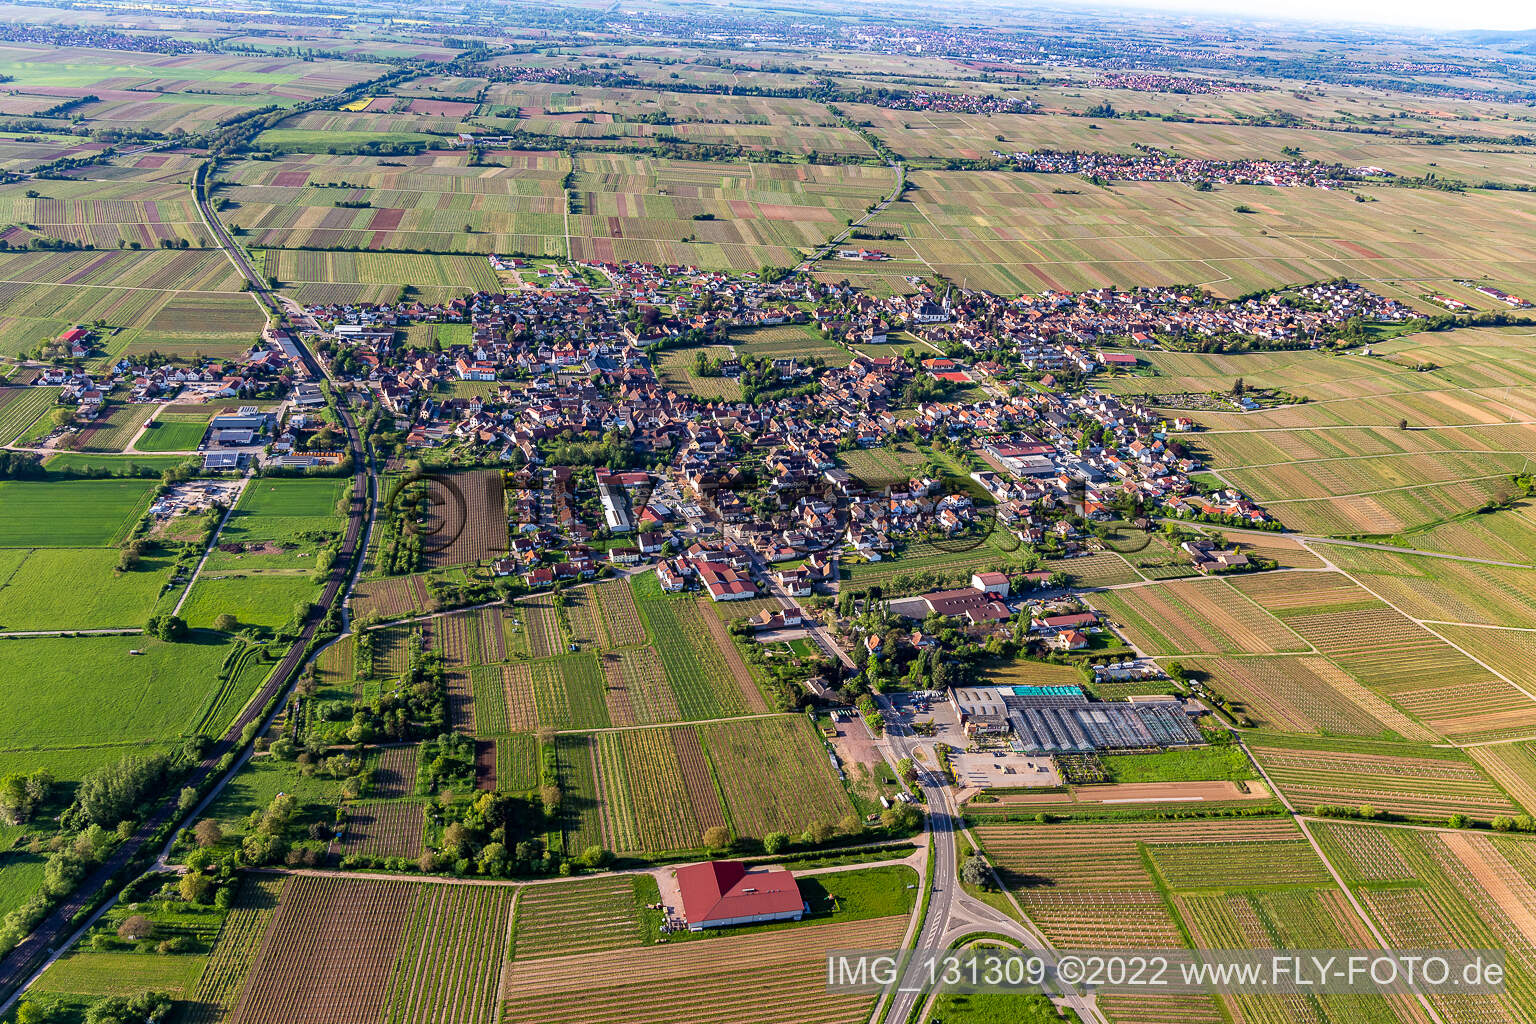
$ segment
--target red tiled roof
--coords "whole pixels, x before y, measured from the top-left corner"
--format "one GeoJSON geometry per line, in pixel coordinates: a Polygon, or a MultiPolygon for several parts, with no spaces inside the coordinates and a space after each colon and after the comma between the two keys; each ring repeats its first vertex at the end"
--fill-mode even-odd
{"type": "Polygon", "coordinates": [[[683,903],[684,917],[690,925],[744,918],[792,914],[803,909],[804,903],[792,874],[784,870],[748,871],[744,863],[733,861],[714,861],[680,867],[675,873],[683,903]]]}

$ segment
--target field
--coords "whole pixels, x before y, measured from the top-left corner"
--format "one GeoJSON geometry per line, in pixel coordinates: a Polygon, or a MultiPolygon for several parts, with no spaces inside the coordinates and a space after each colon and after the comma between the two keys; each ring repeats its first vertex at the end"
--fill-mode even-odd
{"type": "Polygon", "coordinates": [[[1090,598],[1093,605],[1108,613],[1139,649],[1158,656],[1203,653],[1271,653],[1306,650],[1308,645],[1258,605],[1246,600],[1223,580],[1210,580],[1159,584],[1097,593],[1090,598]]]}
{"type": "Polygon", "coordinates": [[[1317,657],[1248,657],[1208,659],[1188,663],[1209,674],[1208,686],[1241,705],[1244,713],[1260,728],[1278,731],[1366,737],[1399,736],[1406,739],[1431,740],[1435,736],[1402,714],[1397,708],[1368,690],[1332,663],[1317,657]]]}
{"type": "Polygon", "coordinates": [[[199,576],[182,608],[182,616],[193,628],[210,628],[222,614],[233,614],[240,625],[275,629],[293,620],[297,607],[316,599],[320,589],[312,580],[311,573],[292,570],[270,570],[249,575],[199,576]]]}
{"type": "Polygon", "coordinates": [[[49,410],[56,404],[59,391],[54,388],[31,387],[27,388],[6,388],[0,391],[0,443],[9,444],[13,443],[49,410]]]}
{"type": "Polygon", "coordinates": [[[185,1011],[187,1024],[210,1024],[227,1019],[237,1000],[262,938],[277,906],[286,880],[280,877],[246,876],[239,885],[230,911],[224,921],[214,946],[214,950],[189,996],[185,1011]]]}
{"type": "Polygon", "coordinates": [[[504,959],[513,894],[511,887],[480,887],[445,885],[421,886],[385,1002],[385,1024],[429,1020],[453,1024],[479,1024],[495,1020],[499,995],[497,984],[504,959]]]}
{"type": "Polygon", "coordinates": [[[145,558],[131,571],[120,570],[118,552],[108,548],[0,548],[0,564],[7,576],[0,585],[0,627],[10,631],[111,628],[139,628],[152,611],[169,579],[169,560],[163,556],[145,558]],[[60,580],[71,580],[73,587],[61,587],[60,580]]]}
{"type": "Polygon", "coordinates": [[[434,610],[437,604],[427,590],[424,575],[418,575],[359,581],[349,601],[352,610],[359,616],[377,614],[387,620],[411,617],[434,610]]]}
{"type": "Polygon", "coordinates": [[[631,585],[640,616],[657,649],[680,714],[686,720],[710,719],[767,710],[763,697],[736,657],[718,617],[701,615],[698,603],[686,598],[676,599],[663,596],[654,574],[646,573],[631,577],[631,585]]]}
{"type": "MultiPolygon", "coordinates": [[[[880,584],[889,597],[934,589],[935,578],[942,577],[945,585],[963,584],[978,567],[1024,563],[1031,552],[1001,526],[997,526],[984,537],[944,543],[919,542],[908,545],[897,557],[874,562],[845,563],[848,582],[860,588],[880,584]]],[[[1074,567],[1090,560],[1071,560],[1074,567]]]]}
{"type": "Polygon", "coordinates": [[[836,949],[889,947],[900,940],[908,920],[898,916],[863,921],[806,925],[793,929],[715,938],[705,941],[643,947],[630,943],[596,952],[586,943],[563,955],[526,961],[520,952],[503,976],[503,1020],[509,1024],[566,1024],[624,1019],[635,1024],[665,1024],[681,1020],[710,1024],[768,1024],[789,1019],[807,1024],[862,1021],[869,1017],[872,999],[865,995],[832,995],[823,991],[826,952],[836,949]]]}
{"type": "Polygon", "coordinates": [[[603,676],[594,655],[583,653],[533,662],[532,679],[534,699],[539,723],[569,729],[603,728],[612,724],[606,711],[603,676]]]}
{"type": "Polygon", "coordinates": [[[24,548],[63,547],[110,547],[119,543],[146,509],[156,484],[148,480],[120,480],[40,481],[0,481],[0,545],[24,548]]]}
{"type": "Polygon", "coordinates": [[[852,807],[808,721],[797,717],[776,717],[704,724],[698,727],[719,783],[732,824],[738,834],[761,837],[772,831],[798,832],[814,822],[835,825],[852,812],[852,807]]]}
{"type": "Polygon", "coordinates": [[[1536,702],[1424,627],[1383,604],[1341,573],[1297,573],[1269,576],[1253,576],[1234,581],[1234,586],[1280,619],[1324,655],[1372,691],[1388,699],[1433,730],[1458,740],[1479,740],[1526,734],[1536,719],[1536,702]]]}
{"type": "Polygon", "coordinates": [[[354,805],[348,809],[344,834],[338,842],[338,850],[343,858],[354,855],[373,858],[417,858],[422,852],[423,809],[420,804],[405,802],[368,802],[354,805]]]}
{"type": "Polygon", "coordinates": [[[342,521],[336,514],[337,505],[349,492],[347,481],[332,479],[295,479],[275,478],[254,480],[247,484],[218,537],[216,546],[203,570],[209,572],[313,568],[315,550],[323,541],[340,536],[342,521]]]}
{"type": "Polygon", "coordinates": [[[616,876],[554,885],[531,886],[522,892],[517,904],[513,944],[508,954],[515,961],[527,961],[582,951],[593,952],[633,945],[643,933],[636,905],[636,884],[632,878],[616,876]]]}
{"type": "MultiPolygon", "coordinates": [[[[15,356],[31,352],[76,324],[102,320],[100,345],[109,356],[158,351],[171,357],[200,353],[213,357],[238,355],[258,336],[265,321],[254,301],[238,292],[239,278],[225,256],[215,249],[0,254],[0,354],[15,356]]],[[[133,211],[157,205],[124,199],[91,201],[133,211]]],[[[116,234],[122,226],[85,219],[79,222],[81,231],[106,230],[116,234]]],[[[60,183],[95,195],[103,187],[101,182],[60,183]]],[[[82,209],[71,215],[87,219],[102,213],[99,208],[82,209]]],[[[123,196],[142,196],[143,184],[133,184],[123,196]]],[[[186,187],[173,187],[174,195],[191,200],[186,187]]]]}
{"type": "Polygon", "coordinates": [[[492,1019],[487,979],[495,977],[490,965],[500,963],[511,901],[509,888],[458,887],[407,881],[384,881],[299,875],[290,879],[264,937],[232,1020],[240,1022],[335,1022],[341,1024],[376,1024],[381,1020],[441,1019],[484,1021],[492,1019]],[[482,964],[482,970],[467,972],[458,968],[467,963],[482,964]]]}
{"type": "Polygon", "coordinates": [[[643,729],[598,734],[597,743],[613,850],[657,852],[701,847],[704,830],[726,823],[698,734],[688,727],[670,729],[643,729]]]}
{"type": "Polygon", "coordinates": [[[1536,849],[1529,840],[1449,831],[1408,830],[1331,822],[1312,825],[1330,859],[1392,945],[1433,944],[1438,948],[1486,948],[1504,950],[1509,975],[1504,992],[1459,999],[1430,997],[1435,1009],[1448,1021],[1463,1022],[1482,1012],[1489,1019],[1524,1019],[1536,1004],[1536,964],[1531,953],[1532,923],[1527,909],[1536,872],[1536,849]]]}
{"type": "Polygon", "coordinates": [[[230,649],[214,634],[198,633],[190,643],[170,644],[141,637],[12,638],[0,640],[0,672],[12,682],[0,692],[1,717],[10,723],[2,740],[4,749],[15,751],[37,748],[70,748],[149,742],[178,736],[194,727],[204,702],[219,690],[219,666],[230,649]],[[82,675],[79,665],[90,664],[91,671],[82,675]]]}
{"type": "Polygon", "coordinates": [[[399,295],[402,282],[409,282],[424,301],[446,300],[477,291],[499,292],[500,286],[487,260],[482,256],[407,254],[376,252],[328,252],[270,249],[263,251],[265,269],[301,302],[323,302],[394,301],[399,295]]]}
{"type": "Polygon", "coordinates": [[[1513,568],[1388,552],[1375,549],[1345,548],[1330,553],[1336,564],[1407,615],[1423,621],[1464,623],[1536,629],[1536,569],[1513,568]]]}
{"type": "MultiPolygon", "coordinates": [[[[1458,204],[1434,193],[1396,190],[1376,194],[1376,206],[1357,204],[1347,192],[1250,186],[1200,194],[1181,184],[1125,181],[1102,187],[1078,178],[1033,173],[923,171],[908,174],[916,188],[871,221],[873,230],[895,232],[901,239],[879,245],[894,258],[888,263],[838,265],[837,270],[857,282],[860,269],[884,277],[932,269],[961,284],[1004,294],[1195,282],[1227,296],[1304,281],[1333,278],[1444,280],[1467,276],[1468,265],[1529,290],[1533,251],[1509,248],[1505,225],[1520,214],[1518,201],[1489,195],[1475,205],[1458,204]],[[1452,208],[1459,224],[1455,241],[1427,251],[1414,234],[1436,236],[1452,208]],[[1234,212],[1234,201],[1257,211],[1254,215],[1234,212]],[[1373,255],[1362,256],[1350,243],[1373,255]]],[[[891,114],[878,108],[850,107],[856,117],[891,114]]],[[[895,142],[897,149],[914,152],[910,135],[895,142]]],[[[1154,145],[1170,145],[1160,123],[1154,145]]],[[[1054,136],[1044,146],[1071,148],[1054,136]]],[[[1104,143],[1088,142],[1081,148],[1100,149],[1104,143]]],[[[1041,128],[1055,119],[1038,119],[1041,128]]]]}
{"type": "Polygon", "coordinates": [[[1463,813],[1484,821],[1496,815],[1520,813],[1518,808],[1465,754],[1448,748],[1417,744],[1394,744],[1264,735],[1248,736],[1247,746],[1269,777],[1296,806],[1308,810],[1319,804],[1352,808],[1368,805],[1403,817],[1441,822],[1454,813],[1463,813]]]}

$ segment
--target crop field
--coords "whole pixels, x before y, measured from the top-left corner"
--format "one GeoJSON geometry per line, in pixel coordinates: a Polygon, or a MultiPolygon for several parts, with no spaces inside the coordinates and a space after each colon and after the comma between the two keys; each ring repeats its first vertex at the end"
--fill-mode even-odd
{"type": "Polygon", "coordinates": [[[1358,807],[1366,805],[1414,819],[1442,822],[1451,814],[1464,813],[1480,819],[1520,812],[1510,799],[1463,754],[1452,749],[1421,744],[1393,744],[1263,735],[1248,737],[1248,748],[1280,790],[1299,808],[1309,809],[1317,805],[1358,807]]]}
{"type": "Polygon", "coordinates": [[[1448,1021],[1471,1021],[1477,1013],[1491,1020],[1525,1019],[1536,1005],[1536,958],[1532,952],[1528,905],[1533,877],[1534,849],[1528,839],[1447,831],[1410,830],[1331,822],[1311,826],[1333,862],[1392,946],[1433,944],[1438,948],[1497,948],[1506,953],[1507,983],[1502,992],[1455,999],[1431,997],[1432,1006],[1448,1021]]]}
{"type": "Polygon", "coordinates": [[[1051,825],[980,825],[974,834],[1025,911],[1053,943],[1063,948],[1183,947],[1176,919],[1158,884],[1168,872],[1173,876],[1162,885],[1179,884],[1198,889],[1317,884],[1321,867],[1291,820],[1257,819],[1247,821],[1086,823],[1051,825]]]}
{"type": "Polygon", "coordinates": [[[1329,554],[1339,566],[1408,615],[1421,620],[1466,623],[1536,629],[1536,568],[1521,569],[1359,548],[1342,548],[1329,554]]]}
{"type": "Polygon", "coordinates": [[[349,806],[343,835],[338,841],[338,851],[342,857],[356,855],[379,858],[392,857],[414,858],[420,856],[422,848],[423,809],[421,804],[406,802],[370,802],[349,806]]]}
{"type": "Polygon", "coordinates": [[[209,424],[208,416],[193,416],[169,414],[156,414],[146,425],[147,430],[133,442],[133,450],[144,452],[180,452],[195,451],[207,432],[209,424]]]}
{"type": "Polygon", "coordinates": [[[516,793],[533,791],[538,785],[538,744],[533,736],[523,733],[501,737],[496,740],[495,756],[497,787],[503,791],[516,793]]]}
{"type": "Polygon", "coordinates": [[[349,492],[347,481],[335,479],[272,478],[248,482],[219,535],[218,542],[204,569],[208,571],[313,568],[314,551],[325,539],[339,536],[344,522],[335,514],[339,503],[349,492]]]}
{"type": "Polygon", "coordinates": [[[386,747],[379,752],[373,782],[373,795],[385,799],[402,797],[414,792],[417,768],[418,748],[412,745],[386,747]]]}
{"type": "Polygon", "coordinates": [[[1528,742],[1510,742],[1467,747],[1466,752],[1478,766],[1522,807],[1536,807],[1536,747],[1528,742]]]}
{"type": "Polygon", "coordinates": [[[462,669],[446,671],[445,681],[448,725],[451,730],[461,733],[473,735],[476,731],[476,712],[473,696],[473,686],[468,672],[462,669]]]}
{"type": "Polygon", "coordinates": [[[292,291],[299,302],[392,302],[398,297],[402,281],[412,284],[423,301],[443,301],[479,291],[495,292],[502,289],[487,260],[483,256],[410,254],[379,252],[331,252],[270,249],[264,251],[266,273],[276,276],[285,290],[292,291]]]}
{"type": "Polygon", "coordinates": [[[633,595],[627,582],[620,580],[594,586],[588,591],[597,600],[607,638],[607,648],[629,647],[646,643],[647,637],[633,595]]]}
{"type": "Polygon", "coordinates": [[[33,387],[24,389],[16,388],[0,389],[0,443],[12,444],[47,411],[56,404],[60,389],[33,387]]]}
{"type": "MultiPolygon", "coordinates": [[[[1365,685],[1397,703],[1435,729],[1460,736],[1518,725],[1528,708],[1529,699],[1506,687],[1496,709],[1512,718],[1490,725],[1471,714],[1471,707],[1489,697],[1491,674],[1434,634],[1378,601],[1339,573],[1289,573],[1282,576],[1255,576],[1235,581],[1234,586],[1271,611],[1325,655],[1365,685]]],[[[1484,706],[1483,714],[1495,709],[1484,706]]]]}
{"type": "MultiPolygon", "coordinates": [[[[565,255],[565,200],[560,183],[570,164],[563,153],[513,154],[507,166],[472,166],[463,152],[391,159],[398,167],[383,166],[379,157],[293,154],[276,160],[238,163],[222,171],[217,195],[236,205],[226,219],[245,228],[252,245],[267,249],[368,249],[375,253],[352,268],[346,255],[321,270],[321,256],[293,274],[305,301],[355,302],[375,295],[391,297],[410,276],[370,282],[366,276],[381,276],[389,265],[377,255],[381,250],[408,249],[458,253],[518,252],[565,255]],[[367,203],[359,207],[336,206],[338,202],[367,203]],[[345,181],[355,187],[323,187],[345,181]]],[[[487,263],[472,268],[464,257],[437,257],[403,254],[392,259],[412,261],[424,274],[418,285],[424,297],[445,298],[475,290],[472,282],[495,283],[487,263]]],[[[340,141],[334,132],[322,133],[298,129],[267,137],[291,146],[323,146],[340,141]]],[[[280,266],[292,258],[307,262],[312,257],[282,255],[280,266]]],[[[356,141],[368,141],[367,134],[354,134],[356,141]]]]}
{"type": "Polygon", "coordinates": [[[569,258],[581,260],[637,260],[655,263],[683,263],[712,268],[746,270],[765,265],[792,266],[804,252],[823,244],[850,217],[894,188],[893,171],[883,166],[700,163],[620,154],[581,153],[577,158],[576,196],[583,213],[571,217],[569,258]],[[694,221],[696,214],[713,214],[712,220],[694,221]]]}
{"type": "Polygon", "coordinates": [[[298,606],[313,601],[320,589],[308,572],[289,570],[273,570],[246,575],[199,576],[183,605],[182,616],[192,628],[211,628],[222,614],[231,613],[242,627],[252,626],[276,629],[291,621],[298,606]]]}
{"type": "Polygon", "coordinates": [[[148,618],[169,579],[169,560],[163,557],[146,558],[132,571],[120,571],[118,552],[109,548],[0,548],[0,570],[5,574],[0,585],[0,627],[12,631],[133,627],[148,618]],[[58,585],[64,579],[75,584],[68,588],[58,585]]]}
{"type": "Polygon", "coordinates": [[[298,875],[290,878],[260,948],[232,1020],[245,1024],[377,1024],[385,1007],[388,989],[421,883],[298,875]]]}
{"type": "Polygon", "coordinates": [[[1407,739],[1430,741],[1437,737],[1401,713],[1395,706],[1373,693],[1329,661],[1315,657],[1246,657],[1200,660],[1194,664],[1211,676],[1209,686],[1228,698],[1241,702],[1248,717],[1260,728],[1278,731],[1366,737],[1398,736],[1407,739]]]}
{"type": "Polygon", "coordinates": [[[810,359],[820,359],[828,366],[846,366],[852,358],[848,350],[822,336],[819,328],[811,324],[784,324],[733,331],[728,338],[738,355],[749,355],[765,359],[792,358],[803,362],[810,359]]]}
{"type": "Polygon", "coordinates": [[[182,238],[201,247],[207,240],[207,231],[198,216],[190,190],[171,183],[154,183],[141,180],[99,181],[56,180],[27,187],[19,183],[0,186],[0,222],[30,224],[42,235],[109,251],[100,255],[108,257],[123,244],[135,242],[152,251],[163,239],[178,243],[182,238]]]}
{"type": "Polygon", "coordinates": [[[547,595],[536,595],[518,600],[516,608],[522,621],[522,630],[527,639],[529,656],[539,659],[549,658],[567,651],[567,644],[552,598],[547,595]]]}
{"type": "Polygon", "coordinates": [[[201,708],[220,687],[219,670],[230,649],[213,634],[199,633],[191,643],[169,644],[147,638],[100,636],[11,638],[0,640],[0,675],[12,682],[0,691],[0,717],[9,723],[0,744],[3,749],[68,748],[158,741],[178,736],[195,724],[201,708]],[[93,670],[82,675],[78,667],[84,660],[93,670]],[[131,656],[133,648],[145,653],[131,656]]]}
{"type": "Polygon", "coordinates": [[[642,647],[609,652],[599,656],[607,687],[605,693],[610,718],[615,725],[655,724],[682,720],[676,694],[668,684],[664,666],[655,647],[642,647]]]}
{"type": "Polygon", "coordinates": [[[730,819],[737,834],[760,837],[774,830],[797,834],[814,821],[833,826],[854,810],[809,722],[800,716],[775,716],[727,722],[704,723],[698,727],[723,794],[730,819]]]}
{"type": "Polygon", "coordinates": [[[508,955],[516,962],[560,956],[580,951],[594,952],[634,945],[643,933],[637,912],[635,880],[624,875],[556,884],[531,886],[522,890],[517,902],[513,946],[508,955]]]}
{"type": "Polygon", "coordinates": [[[905,915],[860,921],[805,925],[797,928],[647,947],[627,946],[595,952],[584,943],[562,956],[525,962],[520,955],[509,966],[503,980],[503,1020],[509,1024],[585,1024],[622,1019],[633,1024],[668,1024],[681,1020],[706,1024],[775,1024],[786,1019],[809,1024],[851,1024],[868,1019],[874,999],[866,994],[828,994],[824,989],[826,953],[837,949],[886,948],[899,941],[908,923],[905,915]]]}
{"type": "Polygon", "coordinates": [[[200,351],[210,356],[237,355],[259,335],[265,320],[251,297],[238,293],[238,277],[224,255],[216,250],[98,251],[0,254],[0,354],[17,355],[32,351],[43,341],[54,339],[74,324],[103,321],[102,345],[112,356],[155,349],[170,356],[200,351]]]}
{"type": "Polygon", "coordinates": [[[536,661],[531,664],[533,693],[539,723],[565,729],[584,729],[605,728],[612,724],[607,713],[604,676],[594,655],[586,652],[536,661]]]}
{"type": "Polygon", "coordinates": [[[726,653],[729,642],[716,615],[702,616],[696,603],[688,598],[674,599],[663,596],[653,573],[631,577],[630,583],[642,619],[650,636],[654,638],[669,684],[675,695],[680,714],[687,720],[709,719],[768,710],[750,675],[736,675],[726,653]]]}
{"type": "Polygon", "coordinates": [[[349,602],[354,613],[361,616],[377,613],[387,620],[410,617],[435,610],[437,603],[430,595],[425,584],[425,576],[419,575],[359,581],[349,602]]]}
{"type": "Polygon", "coordinates": [[[230,909],[224,920],[210,956],[189,996],[184,1011],[186,1024],[212,1024],[229,1019],[256,954],[261,938],[269,926],[287,880],[282,877],[247,875],[240,882],[230,909]]]}
{"type": "Polygon", "coordinates": [[[726,823],[696,731],[686,726],[672,729],[644,729],[599,733],[597,741],[613,850],[657,852],[698,848],[705,829],[726,823]]]}
{"type": "Polygon", "coordinates": [[[530,730],[540,723],[534,692],[532,670],[528,665],[512,664],[501,668],[501,682],[507,714],[508,729],[514,731],[530,730]]]}
{"type": "Polygon", "coordinates": [[[149,480],[127,479],[120,480],[0,481],[0,544],[10,547],[110,547],[119,543],[146,509],[156,484],[149,480]]]}
{"type": "Polygon", "coordinates": [[[56,993],[76,996],[133,995],[146,986],[179,997],[193,988],[202,965],[198,958],[181,956],[151,957],[129,952],[96,952],[82,950],[71,952],[51,965],[35,983],[31,990],[40,993],[56,993]]]}
{"type": "Polygon", "coordinates": [[[1109,613],[1136,646],[1155,655],[1206,653],[1272,653],[1307,650],[1307,644],[1267,611],[1244,598],[1223,580],[1166,583],[1097,593],[1090,598],[1092,603],[1109,613]]]}
{"type": "Polygon", "coordinates": [[[499,999],[498,983],[505,955],[514,890],[508,886],[425,885],[420,888],[385,1001],[384,1024],[432,1021],[444,1024],[488,1024],[496,1019],[499,999]]]}
{"type": "MultiPolygon", "coordinates": [[[[853,564],[846,567],[848,581],[861,588],[876,584],[882,586],[888,596],[931,589],[927,584],[913,585],[910,581],[915,574],[943,574],[953,581],[966,581],[979,564],[1000,565],[1026,562],[1030,551],[999,525],[978,542],[968,537],[964,542],[936,544],[925,542],[910,544],[894,559],[853,564]]],[[[1101,556],[1064,561],[1067,571],[1096,568],[1095,560],[1101,556]]],[[[1108,559],[1120,566],[1126,576],[1116,577],[1115,582],[1130,582],[1139,578],[1117,554],[1108,559]]]]}
{"type": "Polygon", "coordinates": [[[889,447],[867,448],[857,448],[839,453],[838,460],[842,467],[855,477],[872,484],[901,481],[912,476],[929,460],[914,444],[900,443],[889,447]]]}
{"type": "Polygon", "coordinates": [[[596,742],[591,735],[574,735],[564,734],[556,739],[556,755],[562,795],[561,804],[565,850],[567,856],[573,856],[590,847],[603,845],[603,800],[598,773],[596,742]]]}
{"type": "Polygon", "coordinates": [[[676,349],[659,353],[656,357],[655,371],[659,380],[672,390],[695,397],[701,401],[722,401],[741,402],[743,394],[739,379],[727,376],[701,376],[694,370],[696,353],[702,352],[713,360],[729,357],[729,350],[723,346],[705,346],[701,348],[676,349]]]}
{"type": "MultiPolygon", "coordinates": [[[[507,697],[504,686],[503,673],[512,666],[477,666],[469,669],[469,675],[476,722],[476,733],[483,735],[499,735],[510,731],[507,697]]],[[[530,728],[534,722],[519,723],[524,728],[530,728]]]]}
{"type": "Polygon", "coordinates": [[[590,588],[579,588],[566,595],[566,602],[562,611],[571,642],[584,649],[605,645],[607,635],[599,623],[600,611],[590,588]]]}
{"type": "MultiPolygon", "coordinates": [[[[1517,202],[1503,196],[1469,205],[1427,191],[1376,190],[1377,207],[1355,203],[1347,192],[1244,186],[1240,202],[1255,213],[1236,213],[1231,189],[1203,194],[1177,183],[1117,181],[1105,188],[1080,177],[1000,172],[914,171],[908,178],[917,187],[870,222],[872,230],[896,232],[904,241],[880,244],[895,259],[871,266],[874,274],[922,273],[925,263],[954,281],[1004,294],[1197,282],[1228,296],[1305,281],[1333,278],[1447,280],[1467,276],[1469,265],[1529,290],[1535,249],[1509,246],[1508,218],[1519,217],[1517,202]],[[1454,215],[1459,229],[1453,244],[1425,249],[1421,238],[1443,235],[1443,224],[1454,215]]],[[[849,264],[847,276],[856,282],[862,266],[849,264]]],[[[1153,144],[1166,148],[1171,140],[1160,134],[1153,144]]],[[[910,138],[893,143],[909,153],[910,138]]],[[[1083,149],[1100,149],[1103,143],[1086,142],[1083,149]]],[[[1059,136],[1042,145],[1062,147],[1059,136]]],[[[1059,119],[1038,119],[1042,127],[1059,119]]]]}
{"type": "Polygon", "coordinates": [[[155,406],[146,404],[128,404],[119,402],[107,405],[105,413],[81,426],[78,433],[79,450],[96,453],[117,453],[125,451],[130,443],[154,412],[155,406]]]}

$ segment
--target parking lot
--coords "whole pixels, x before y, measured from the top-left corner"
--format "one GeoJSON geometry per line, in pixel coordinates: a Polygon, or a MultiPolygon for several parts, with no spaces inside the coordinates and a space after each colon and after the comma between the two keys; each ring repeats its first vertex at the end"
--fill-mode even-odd
{"type": "Polygon", "coordinates": [[[1062,781],[1053,759],[1047,756],[1023,754],[1008,752],[964,753],[952,755],[951,760],[960,787],[971,789],[1002,787],[1050,787],[1062,785],[1062,781]]]}

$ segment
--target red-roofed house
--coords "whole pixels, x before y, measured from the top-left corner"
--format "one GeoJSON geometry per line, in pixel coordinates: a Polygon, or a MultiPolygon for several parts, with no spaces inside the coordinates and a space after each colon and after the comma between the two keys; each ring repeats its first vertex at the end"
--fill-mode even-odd
{"type": "Polygon", "coordinates": [[[800,920],[806,907],[792,873],[782,869],[749,871],[744,863],[733,861],[713,861],[677,868],[676,877],[683,905],[683,915],[690,931],[784,920],[800,920]]]}

